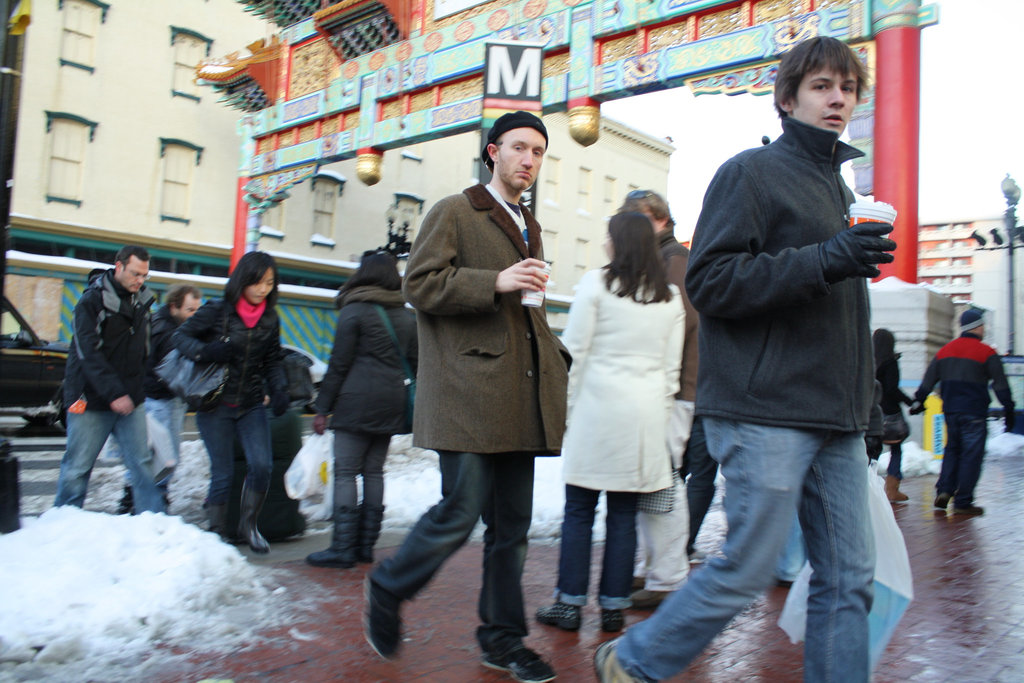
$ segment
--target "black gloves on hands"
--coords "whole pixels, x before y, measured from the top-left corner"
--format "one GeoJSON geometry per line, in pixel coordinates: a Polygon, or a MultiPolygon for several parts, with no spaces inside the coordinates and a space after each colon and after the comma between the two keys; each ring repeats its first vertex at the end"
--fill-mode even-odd
{"type": "Polygon", "coordinates": [[[1005,407],[1004,418],[1005,432],[1009,433],[1012,432],[1015,424],[1015,406],[1012,404],[1005,407]]]}
{"type": "Polygon", "coordinates": [[[289,397],[287,391],[280,391],[274,393],[271,397],[270,405],[272,412],[275,417],[278,417],[282,415],[288,410],[290,403],[289,397]]]}
{"type": "Polygon", "coordinates": [[[201,352],[201,359],[205,361],[216,363],[225,363],[229,361],[231,357],[231,345],[229,341],[221,340],[216,340],[207,344],[201,352]]]}
{"type": "Polygon", "coordinates": [[[870,435],[866,434],[864,438],[865,442],[867,455],[870,460],[877,460],[879,457],[883,449],[883,435],[870,435]]]}
{"type": "Polygon", "coordinates": [[[818,245],[824,278],[830,285],[851,277],[876,277],[881,273],[875,264],[891,263],[895,258],[890,252],[896,248],[895,242],[882,236],[893,230],[892,224],[873,222],[866,222],[852,226],[818,245]]]}
{"type": "Polygon", "coordinates": [[[910,415],[916,415],[925,411],[925,407],[922,401],[918,400],[914,400],[910,406],[908,411],[910,415]]]}

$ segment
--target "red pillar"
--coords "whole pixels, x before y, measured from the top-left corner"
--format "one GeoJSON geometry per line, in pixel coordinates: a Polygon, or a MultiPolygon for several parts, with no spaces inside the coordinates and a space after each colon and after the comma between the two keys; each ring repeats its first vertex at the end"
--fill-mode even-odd
{"type": "Polygon", "coordinates": [[[918,229],[920,83],[920,28],[916,26],[900,26],[882,30],[877,36],[873,176],[874,198],[894,206],[898,213],[892,238],[898,243],[894,262],[880,267],[882,277],[895,276],[909,283],[917,283],[918,229]]]}
{"type": "Polygon", "coordinates": [[[248,204],[244,201],[245,192],[244,187],[249,179],[241,176],[237,181],[236,192],[236,210],[234,224],[233,241],[229,271],[233,270],[235,266],[244,254],[246,247],[246,236],[248,216],[248,204]]]}

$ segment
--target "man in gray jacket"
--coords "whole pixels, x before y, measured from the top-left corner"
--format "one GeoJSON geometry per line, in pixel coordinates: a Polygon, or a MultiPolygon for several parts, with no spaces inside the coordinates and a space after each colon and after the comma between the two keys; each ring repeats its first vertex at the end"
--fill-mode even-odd
{"type": "Polygon", "coordinates": [[[491,182],[439,200],[426,216],[408,260],[403,293],[417,311],[419,358],[413,430],[414,445],[439,451],[443,499],[421,518],[395,555],[381,563],[368,577],[366,635],[371,646],[384,658],[395,654],[400,643],[400,604],[416,595],[449,557],[465,543],[480,518],[485,522],[483,577],[478,609],[482,623],[476,631],[485,666],[509,672],[518,681],[539,682],[554,680],[554,670],[521,642],[527,633],[521,582],[532,515],[534,456],[558,453],[565,425],[568,353],[549,328],[544,308],[523,306],[520,292],[543,290],[546,280],[539,224],[519,199],[535,181],[547,148],[547,132],[541,120],[532,114],[517,112],[500,117],[490,130],[482,156],[494,173],[491,182]]]}
{"type": "Polygon", "coordinates": [[[597,650],[595,661],[600,681],[647,681],[668,679],[691,663],[722,628],[773,581],[773,568],[798,511],[812,568],[805,646],[804,679],[816,681],[868,681],[868,614],[871,605],[874,556],[867,515],[867,467],[864,434],[868,424],[874,381],[866,279],[880,274],[875,264],[891,262],[895,243],[883,237],[893,226],[868,222],[849,228],[848,209],[854,197],[839,175],[840,163],[862,154],[839,140],[866,85],[866,69],[844,42],[821,36],[799,44],[783,56],[775,82],[775,101],[784,132],[773,144],[745,151],[723,164],[710,184],[696,229],[686,282],[692,303],[700,314],[700,359],[696,411],[702,420],[709,450],[721,466],[729,489],[725,501],[728,529],[723,551],[661,605],[653,616],[597,650]]]}

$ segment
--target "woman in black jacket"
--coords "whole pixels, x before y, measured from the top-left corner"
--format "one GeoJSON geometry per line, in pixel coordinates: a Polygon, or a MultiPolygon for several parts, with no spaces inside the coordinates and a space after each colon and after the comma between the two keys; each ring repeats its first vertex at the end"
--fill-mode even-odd
{"type": "Polygon", "coordinates": [[[384,251],[364,252],[359,268],[341,289],[336,301],[340,311],[333,349],[317,400],[313,429],[319,435],[329,426],[334,432],[334,529],[330,548],[307,556],[307,562],[315,566],[350,568],[357,562],[373,562],[372,551],[380,531],[383,514],[383,470],[391,435],[409,432],[408,378],[406,368],[415,376],[417,359],[417,340],[415,315],[405,307],[395,257],[384,251]],[[356,475],[362,475],[363,501],[358,505],[356,475]]]}
{"type": "Polygon", "coordinates": [[[269,489],[272,465],[271,435],[266,406],[270,405],[275,416],[283,415],[289,404],[286,379],[281,360],[280,325],[275,309],[278,293],[277,267],[273,257],[263,252],[249,252],[242,257],[229,277],[222,299],[214,299],[205,304],[173,334],[173,344],[188,358],[227,365],[227,373],[222,392],[216,406],[196,413],[196,422],[210,459],[211,479],[205,504],[211,530],[226,537],[227,505],[232,483],[235,438],[241,443],[247,463],[247,475],[242,489],[238,535],[255,553],[268,553],[269,545],[257,528],[257,519],[269,489]]]}
{"type": "MultiPolygon", "coordinates": [[[[886,417],[902,413],[901,403],[909,405],[913,402],[899,387],[900,375],[898,360],[901,355],[894,352],[895,341],[893,333],[884,327],[874,330],[873,337],[874,355],[876,367],[876,378],[882,387],[881,410],[886,417]]],[[[898,490],[902,479],[901,466],[902,455],[900,443],[889,443],[890,455],[885,484],[885,492],[890,502],[905,502],[909,497],[898,490]]]]}

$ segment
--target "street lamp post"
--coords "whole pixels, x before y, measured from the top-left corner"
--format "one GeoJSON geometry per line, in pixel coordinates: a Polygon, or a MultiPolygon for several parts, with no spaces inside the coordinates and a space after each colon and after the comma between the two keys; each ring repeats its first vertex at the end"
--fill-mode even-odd
{"type": "Polygon", "coordinates": [[[1015,349],[1015,292],[1014,245],[1015,239],[1020,236],[1016,223],[1016,208],[1021,196],[1021,189],[1008,173],[1001,183],[1001,189],[1006,200],[1007,206],[1004,218],[1008,238],[1009,260],[1008,282],[1009,288],[1009,316],[1008,355],[1014,355],[1015,349]]]}

